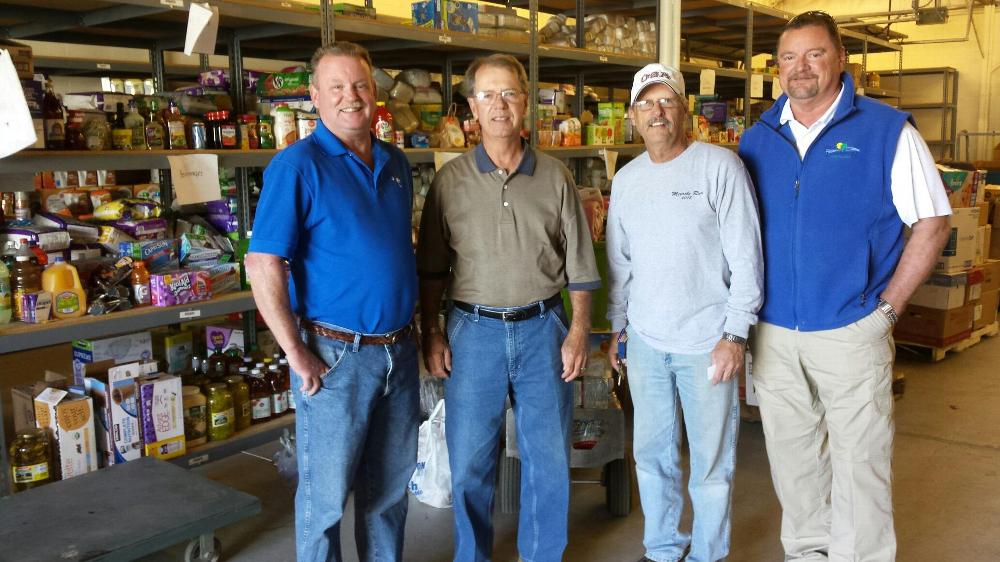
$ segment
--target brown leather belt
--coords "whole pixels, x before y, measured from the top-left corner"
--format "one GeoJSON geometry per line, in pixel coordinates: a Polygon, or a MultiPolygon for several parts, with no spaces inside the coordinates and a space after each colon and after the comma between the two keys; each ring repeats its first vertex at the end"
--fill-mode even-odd
{"type": "MultiPolygon", "coordinates": [[[[341,341],[353,343],[356,337],[354,333],[338,331],[321,326],[303,318],[300,322],[301,327],[307,331],[316,335],[341,341]]],[[[362,335],[360,338],[360,345],[391,345],[397,343],[412,332],[412,324],[408,324],[403,328],[389,334],[383,335],[362,335]]]]}

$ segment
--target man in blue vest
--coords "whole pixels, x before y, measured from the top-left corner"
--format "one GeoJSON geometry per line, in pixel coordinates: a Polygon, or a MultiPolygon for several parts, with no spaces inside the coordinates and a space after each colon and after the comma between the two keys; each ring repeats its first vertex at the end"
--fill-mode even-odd
{"type": "Polygon", "coordinates": [[[950,206],[927,146],[903,112],[855,93],[855,84],[844,70],[846,56],[835,21],[825,12],[808,12],[791,19],[779,38],[777,58],[783,95],[744,136],[739,150],[758,189],[765,260],[765,300],[752,350],[754,387],[757,392],[775,489],[783,509],[781,540],[788,560],[889,561],[896,558],[891,489],[893,326],[915,289],[929,273],[948,236],[950,206]],[[904,224],[913,230],[907,242],[903,238],[904,224]]]}

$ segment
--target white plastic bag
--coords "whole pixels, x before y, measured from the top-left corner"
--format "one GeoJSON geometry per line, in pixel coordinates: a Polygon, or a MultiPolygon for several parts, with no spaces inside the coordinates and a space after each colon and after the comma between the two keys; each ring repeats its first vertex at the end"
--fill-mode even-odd
{"type": "Polygon", "coordinates": [[[419,429],[418,440],[417,466],[410,480],[409,489],[415,498],[425,504],[440,508],[452,507],[451,476],[445,432],[445,402],[442,398],[437,404],[428,419],[422,423],[419,429]]]}

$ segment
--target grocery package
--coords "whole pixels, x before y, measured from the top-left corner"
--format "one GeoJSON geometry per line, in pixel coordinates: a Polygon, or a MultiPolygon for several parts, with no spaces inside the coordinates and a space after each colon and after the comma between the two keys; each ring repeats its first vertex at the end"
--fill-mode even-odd
{"type": "Polygon", "coordinates": [[[202,270],[181,270],[167,273],[154,274],[150,275],[150,285],[151,297],[153,306],[169,306],[211,299],[211,288],[209,284],[209,274],[202,270]]]}
{"type": "Polygon", "coordinates": [[[103,457],[103,465],[109,466],[137,459],[142,456],[142,438],[140,433],[138,411],[138,399],[135,386],[135,380],[142,375],[139,362],[109,367],[106,371],[89,374],[86,381],[90,389],[97,415],[97,438],[103,457]]]}
{"type": "Polygon", "coordinates": [[[36,423],[38,427],[48,429],[55,444],[54,448],[57,453],[59,472],[62,479],[72,478],[98,469],[99,465],[95,430],[93,401],[91,397],[71,394],[65,390],[47,388],[35,398],[35,409],[36,423]]]}
{"type": "Polygon", "coordinates": [[[261,80],[257,84],[256,89],[257,95],[264,97],[278,97],[309,96],[309,83],[310,73],[305,71],[296,71],[294,72],[281,72],[268,74],[261,80]]]}
{"type": "MultiPolygon", "coordinates": [[[[655,22],[617,15],[603,14],[587,15],[584,21],[585,31],[585,48],[605,52],[646,56],[656,56],[657,34],[655,22]]],[[[568,17],[562,13],[552,17],[539,31],[541,43],[555,46],[576,47],[576,26],[568,24],[568,17]]]]}
{"type": "Polygon", "coordinates": [[[173,375],[162,374],[140,377],[135,384],[140,415],[140,431],[145,455],[159,458],[164,460],[180,456],[186,452],[182,387],[181,378],[173,375]]]}

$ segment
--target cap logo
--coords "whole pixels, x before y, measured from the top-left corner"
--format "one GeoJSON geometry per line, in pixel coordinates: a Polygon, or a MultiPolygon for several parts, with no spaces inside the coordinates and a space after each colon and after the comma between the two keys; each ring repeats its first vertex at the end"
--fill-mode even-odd
{"type": "Polygon", "coordinates": [[[661,71],[653,71],[642,76],[641,81],[643,83],[653,78],[661,78],[670,79],[671,77],[669,73],[661,71]]]}

